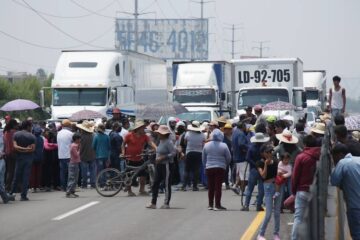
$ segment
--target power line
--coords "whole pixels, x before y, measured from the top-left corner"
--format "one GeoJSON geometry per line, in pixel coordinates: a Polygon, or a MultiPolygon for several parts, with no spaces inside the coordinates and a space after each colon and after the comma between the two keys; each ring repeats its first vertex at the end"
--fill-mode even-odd
{"type": "Polygon", "coordinates": [[[84,41],[77,38],[69,34],[60,28],[44,17],[33,8],[24,0],[21,1],[26,4],[30,9],[44,21],[57,30],[70,38],[83,44],[86,45],[93,47],[98,48],[106,49],[108,47],[97,46],[84,41]]]}
{"type": "Polygon", "coordinates": [[[157,5],[160,10],[161,14],[166,18],[166,16],[159,3],[158,4],[158,0],[155,0],[155,1],[157,5]]]}
{"type": "Polygon", "coordinates": [[[269,49],[269,47],[264,47],[263,45],[264,43],[268,43],[271,41],[256,41],[258,42],[253,42],[259,44],[259,47],[254,47],[251,49],[259,49],[259,57],[262,58],[263,56],[263,50],[265,49],[269,49]]]}
{"type": "Polygon", "coordinates": [[[170,6],[178,17],[181,18],[183,18],[181,16],[174,6],[172,2],[172,0],[168,0],[168,2],[170,6]]]}
{"type": "Polygon", "coordinates": [[[153,6],[156,2],[156,0],[155,0],[147,6],[145,7],[141,10],[139,11],[142,12],[143,12],[147,10],[153,6]]]}
{"type": "Polygon", "coordinates": [[[92,14],[102,17],[106,18],[115,19],[115,17],[114,16],[110,16],[104,15],[90,9],[89,9],[78,3],[74,0],[70,0],[71,2],[80,8],[92,14]]]}
{"type": "MultiPolygon", "coordinates": [[[[37,10],[39,13],[45,16],[54,17],[52,18],[70,19],[75,19],[82,18],[94,15],[96,13],[91,12],[87,14],[83,15],[73,16],[63,16],[52,14],[45,12],[37,10]]],[[[100,12],[106,9],[112,5],[116,2],[120,3],[117,1],[119,0],[114,0],[105,6],[100,9],[99,9],[93,12],[100,12]]],[[[23,7],[32,10],[28,6],[21,3],[16,0],[13,0],[14,3],[19,5],[23,7]]]]}

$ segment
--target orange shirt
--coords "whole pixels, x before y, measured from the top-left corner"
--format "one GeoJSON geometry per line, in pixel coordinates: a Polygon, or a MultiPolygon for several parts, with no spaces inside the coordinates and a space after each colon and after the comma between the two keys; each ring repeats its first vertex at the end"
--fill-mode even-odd
{"type": "Polygon", "coordinates": [[[147,135],[143,135],[139,136],[135,134],[132,131],[125,136],[124,142],[126,146],[125,151],[125,155],[129,156],[131,157],[127,160],[134,161],[141,161],[142,156],[136,156],[143,152],[145,144],[150,140],[148,136],[147,135]]]}

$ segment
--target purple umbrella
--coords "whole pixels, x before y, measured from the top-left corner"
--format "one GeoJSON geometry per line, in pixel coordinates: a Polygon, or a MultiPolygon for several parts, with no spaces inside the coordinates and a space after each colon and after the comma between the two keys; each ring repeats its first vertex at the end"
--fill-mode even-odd
{"type": "Polygon", "coordinates": [[[77,112],[76,112],[71,115],[70,120],[75,121],[85,120],[90,119],[94,119],[103,118],[104,116],[100,113],[95,111],[89,110],[82,110],[77,112]]]}
{"type": "Polygon", "coordinates": [[[291,110],[295,109],[295,106],[292,104],[287,102],[279,101],[274,101],[276,102],[271,102],[266,104],[263,108],[264,111],[279,110],[277,111],[286,110],[291,110]]]}
{"type": "Polygon", "coordinates": [[[40,107],[39,105],[29,100],[23,99],[17,99],[7,103],[0,108],[1,111],[17,111],[28,110],[32,110],[40,107]]]}

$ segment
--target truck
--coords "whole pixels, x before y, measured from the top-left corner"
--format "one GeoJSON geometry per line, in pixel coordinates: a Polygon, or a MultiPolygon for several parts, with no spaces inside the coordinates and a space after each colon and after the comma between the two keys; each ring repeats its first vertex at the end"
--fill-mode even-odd
{"type": "Polygon", "coordinates": [[[309,108],[311,107],[320,111],[325,109],[326,105],[326,83],[327,79],[325,70],[304,70],[303,75],[304,86],[306,94],[307,101],[307,105],[309,108]]]}
{"type": "Polygon", "coordinates": [[[188,109],[190,113],[186,113],[179,117],[185,120],[211,121],[222,115],[229,114],[230,100],[228,92],[231,90],[231,63],[224,61],[198,61],[194,62],[175,62],[172,64],[173,82],[173,88],[172,92],[173,96],[173,101],[179,102],[188,109]]]}
{"type": "Polygon", "coordinates": [[[295,123],[300,117],[304,117],[306,112],[306,97],[303,85],[303,62],[298,58],[258,58],[256,59],[237,59],[231,60],[232,66],[232,76],[237,93],[237,101],[232,104],[237,106],[237,115],[244,114],[246,106],[254,106],[259,104],[263,106],[271,102],[282,101],[293,105],[294,110],[281,110],[263,111],[264,116],[273,115],[279,118],[285,118],[295,123]]]}
{"type": "MultiPolygon", "coordinates": [[[[107,117],[112,117],[112,109],[123,105],[132,106],[136,106],[136,103],[154,103],[166,101],[171,101],[171,96],[169,92],[172,86],[168,84],[166,73],[166,62],[160,59],[146,55],[130,51],[108,50],[68,50],[62,52],[57,64],[53,80],[50,89],[52,93],[51,116],[52,120],[59,120],[68,118],[75,112],[86,109],[96,111],[107,117]]],[[[131,115],[136,110],[133,108],[128,108],[125,113],[131,115]]],[[[43,90],[41,96],[43,103],[44,95],[43,90]]]]}

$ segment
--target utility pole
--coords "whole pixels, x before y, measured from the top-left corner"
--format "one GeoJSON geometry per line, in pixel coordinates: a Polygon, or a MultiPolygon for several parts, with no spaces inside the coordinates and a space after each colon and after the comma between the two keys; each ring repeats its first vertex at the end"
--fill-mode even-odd
{"type": "Polygon", "coordinates": [[[271,42],[269,41],[256,41],[258,42],[253,42],[259,44],[259,47],[254,47],[251,49],[259,49],[260,53],[260,58],[264,57],[263,56],[263,50],[265,49],[269,49],[269,47],[264,47],[263,44],[271,42]]]}
{"type": "Polygon", "coordinates": [[[240,25],[231,24],[232,25],[228,24],[230,26],[232,26],[224,29],[231,30],[232,32],[232,38],[231,40],[227,40],[225,41],[231,42],[231,50],[232,48],[231,53],[232,59],[236,58],[235,57],[235,53],[236,54],[239,52],[235,52],[235,43],[240,41],[242,40],[235,40],[235,31],[243,28],[238,26],[240,25]]]}
{"type": "Polygon", "coordinates": [[[135,50],[137,53],[138,49],[138,15],[139,17],[138,8],[138,0],[135,0],[135,9],[134,13],[135,23],[135,50]]]}

